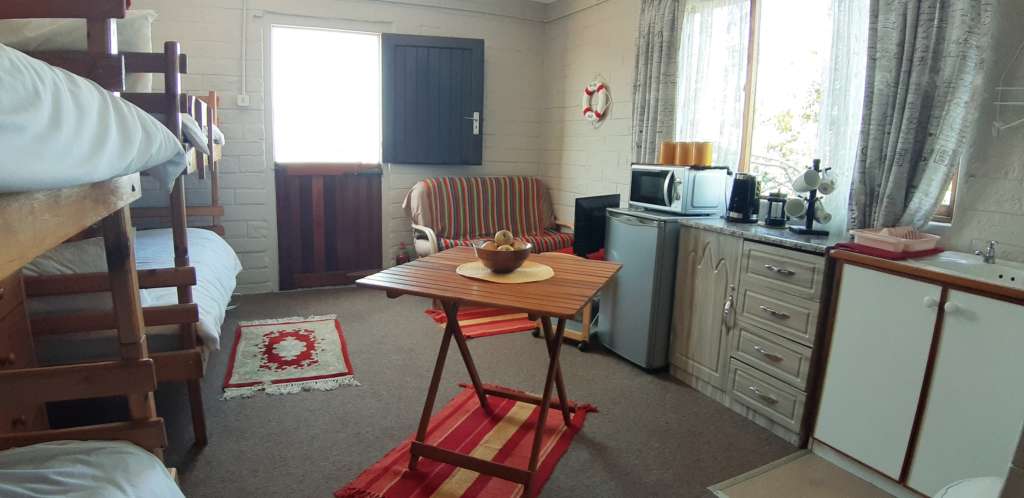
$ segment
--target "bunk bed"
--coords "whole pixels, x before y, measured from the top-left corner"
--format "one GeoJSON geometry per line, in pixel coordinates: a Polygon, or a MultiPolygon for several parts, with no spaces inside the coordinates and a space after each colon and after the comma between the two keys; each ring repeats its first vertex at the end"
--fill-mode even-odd
{"type": "MultiPolygon", "coordinates": [[[[157,381],[153,359],[149,356],[140,301],[140,275],[136,272],[129,204],[142,195],[139,172],[157,167],[177,187],[184,162],[179,115],[174,111],[162,124],[91,84],[0,45],[0,72],[4,73],[0,120],[5,155],[0,161],[0,230],[5,234],[4,251],[0,252],[0,389],[0,483],[0,495],[56,496],[85,492],[98,495],[182,496],[160,458],[167,443],[163,420],[156,415],[153,396],[157,381]],[[68,283],[109,293],[113,308],[97,312],[93,318],[116,330],[118,357],[107,361],[41,367],[36,364],[20,269],[32,259],[97,223],[102,234],[106,273],[73,277],[68,283]],[[44,405],[49,402],[124,395],[128,401],[128,421],[48,430],[44,405]],[[97,135],[96,121],[83,126],[89,118],[103,121],[107,137],[97,135]],[[78,110],[77,118],[67,112],[78,110]]],[[[90,77],[104,89],[117,92],[124,89],[123,57],[117,54],[114,20],[125,16],[125,0],[10,0],[0,4],[0,19],[29,18],[85,18],[88,28],[87,52],[49,54],[53,64],[90,77]]],[[[147,274],[143,281],[187,288],[195,275],[185,267],[147,274]]],[[[177,105],[179,88],[169,79],[161,103],[177,105]]],[[[172,56],[176,46],[166,46],[172,56]]]]}
{"type": "MultiPolygon", "coordinates": [[[[188,95],[183,103],[183,117],[188,116],[187,124],[194,124],[191,128],[194,134],[203,134],[202,140],[192,139],[207,148],[199,148],[195,161],[198,181],[208,180],[210,194],[208,203],[203,204],[191,202],[185,207],[188,219],[210,219],[210,224],[201,224],[197,227],[212,231],[223,237],[225,233],[221,220],[225,210],[220,200],[219,164],[222,157],[222,149],[225,139],[219,128],[219,98],[216,92],[211,91],[205,96],[188,95]]],[[[133,207],[132,212],[134,219],[147,223],[166,224],[171,218],[169,209],[165,207],[133,207]]],[[[187,74],[187,66],[182,66],[182,72],[187,74]]]]}
{"type": "MultiPolygon", "coordinates": [[[[125,92],[120,96],[164,122],[185,146],[186,172],[173,178],[167,208],[131,208],[133,219],[160,218],[170,222],[169,229],[136,231],[137,268],[143,283],[141,299],[149,346],[159,382],[184,382],[187,388],[196,446],[203,446],[208,442],[200,383],[208,354],[219,347],[220,330],[241,264],[233,250],[221,237],[218,170],[223,136],[217,126],[217,95],[212,92],[200,98],[180,92],[180,75],[187,73],[187,57],[181,53],[176,43],[166,43],[163,53],[125,52],[117,54],[126,80],[137,74],[160,73],[164,78],[165,93],[125,92]],[[185,175],[193,173],[212,182],[211,206],[201,213],[212,216],[210,231],[187,228],[188,215],[198,215],[185,202],[185,175]]],[[[45,253],[24,267],[24,285],[30,308],[36,355],[41,364],[53,365],[102,360],[116,355],[110,321],[104,317],[102,295],[96,296],[106,271],[97,255],[102,244],[98,238],[83,237],[45,253]]],[[[64,64],[74,57],[75,51],[29,52],[32,56],[96,80],[111,90],[121,90],[117,81],[104,84],[110,73],[117,73],[116,64],[64,64]]],[[[158,172],[148,171],[163,185],[168,180],[158,172]]],[[[133,40],[134,46],[145,47],[150,41],[133,40]]]]}

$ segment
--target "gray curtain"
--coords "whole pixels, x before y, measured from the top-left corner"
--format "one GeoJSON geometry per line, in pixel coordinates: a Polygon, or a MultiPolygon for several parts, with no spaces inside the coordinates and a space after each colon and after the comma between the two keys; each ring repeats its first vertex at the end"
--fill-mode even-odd
{"type": "Polygon", "coordinates": [[[673,139],[676,107],[676,86],[678,67],[680,0],[642,0],[636,55],[632,141],[634,161],[652,163],[657,160],[658,148],[661,141],[673,139]]]}
{"type": "Polygon", "coordinates": [[[977,119],[973,109],[980,94],[979,82],[990,37],[993,0],[873,0],[871,4],[865,98],[858,157],[855,165],[850,203],[850,228],[863,228],[908,225],[922,227],[927,224],[942,198],[977,119]]]}

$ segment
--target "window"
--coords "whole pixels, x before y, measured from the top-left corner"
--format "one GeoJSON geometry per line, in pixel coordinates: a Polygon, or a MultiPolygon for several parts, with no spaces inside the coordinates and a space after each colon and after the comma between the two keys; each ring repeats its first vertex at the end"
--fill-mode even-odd
{"type": "Polygon", "coordinates": [[[947,190],[932,219],[934,222],[943,223],[950,223],[952,222],[956,199],[959,173],[954,173],[953,177],[947,190]]]}
{"type": "MultiPolygon", "coordinates": [[[[682,140],[707,140],[715,143],[715,163],[758,176],[764,193],[779,191],[792,194],[791,181],[817,158],[824,158],[826,168],[831,160],[851,160],[849,150],[844,150],[843,158],[835,157],[836,141],[853,142],[845,148],[854,149],[857,129],[851,130],[850,113],[856,112],[854,128],[859,127],[859,108],[830,112],[827,101],[830,88],[839,88],[833,100],[839,100],[841,91],[849,93],[840,78],[852,81],[859,76],[861,90],[863,86],[863,70],[858,74],[845,68],[856,64],[846,59],[837,71],[832,63],[841,58],[833,53],[834,25],[843,26],[850,16],[834,23],[833,0],[690,0],[684,10],[680,57],[680,78],[677,119],[677,139],[682,140]],[[843,121],[841,128],[829,119],[843,121]]],[[[857,50],[846,50],[858,41],[847,35],[841,52],[845,55],[857,50]]],[[[859,96],[841,95],[845,102],[859,105],[859,96]]]]}
{"type": "Polygon", "coordinates": [[[381,159],[381,92],[380,35],[324,29],[272,26],[271,31],[271,77],[274,161],[278,163],[379,163],[381,159]]]}

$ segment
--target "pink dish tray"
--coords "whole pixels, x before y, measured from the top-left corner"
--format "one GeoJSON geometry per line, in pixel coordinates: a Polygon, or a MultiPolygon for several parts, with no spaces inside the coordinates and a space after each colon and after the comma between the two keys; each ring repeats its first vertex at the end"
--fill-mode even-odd
{"type": "Polygon", "coordinates": [[[892,252],[917,252],[930,250],[935,248],[941,237],[935,235],[921,232],[911,227],[891,227],[893,228],[851,230],[855,243],[892,252]]]}

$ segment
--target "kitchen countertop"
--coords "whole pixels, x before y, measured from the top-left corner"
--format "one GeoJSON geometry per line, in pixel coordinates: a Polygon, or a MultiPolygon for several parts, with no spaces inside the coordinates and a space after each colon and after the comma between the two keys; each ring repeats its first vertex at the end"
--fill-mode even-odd
{"type": "Polygon", "coordinates": [[[733,223],[719,217],[689,217],[677,219],[681,225],[740,237],[744,239],[798,250],[818,254],[824,254],[827,248],[837,243],[847,241],[848,237],[830,235],[822,236],[803,235],[791,232],[786,228],[767,227],[759,224],[733,223]]]}

